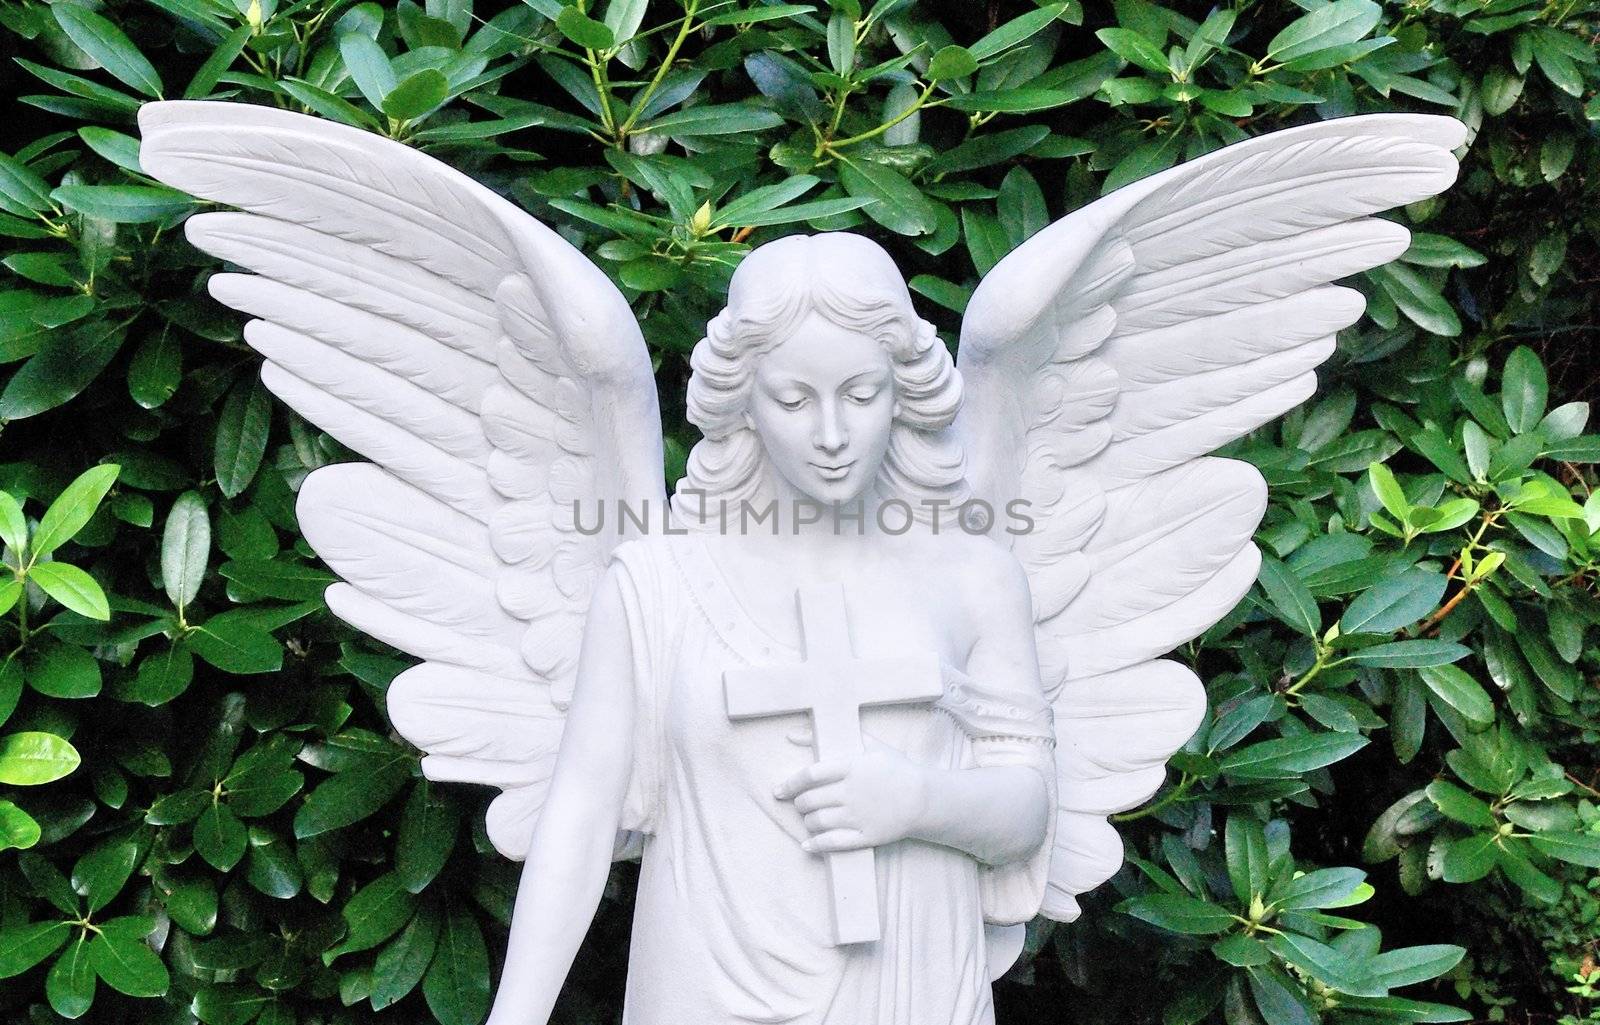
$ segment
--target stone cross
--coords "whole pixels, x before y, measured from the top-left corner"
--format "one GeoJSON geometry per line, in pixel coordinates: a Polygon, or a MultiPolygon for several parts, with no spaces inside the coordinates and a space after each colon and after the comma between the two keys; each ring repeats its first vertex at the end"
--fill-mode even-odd
{"type": "MultiPolygon", "coordinates": [[[[850,641],[842,585],[803,587],[796,593],[804,646],[804,661],[791,665],[726,669],[724,682],[729,719],[738,720],[804,712],[811,715],[814,751],[818,761],[852,757],[864,751],[860,720],[862,706],[932,701],[944,692],[939,658],[932,652],[897,657],[855,658],[850,641]]],[[[833,906],[834,944],[873,942],[881,936],[873,849],[865,849],[825,854],[833,906]]]]}

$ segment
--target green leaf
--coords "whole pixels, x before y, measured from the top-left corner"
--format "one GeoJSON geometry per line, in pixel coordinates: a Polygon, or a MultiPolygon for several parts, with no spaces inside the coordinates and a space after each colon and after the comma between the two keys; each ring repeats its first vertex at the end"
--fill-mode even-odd
{"type": "Polygon", "coordinates": [[[375,132],[381,131],[381,127],[377,119],[339,96],[305,82],[291,78],[285,78],[276,83],[280,89],[309,109],[331,120],[375,132]]]}
{"type": "Polygon", "coordinates": [[[96,974],[112,988],[128,996],[150,998],[164,995],[170,983],[168,971],[158,955],[146,944],[145,937],[152,931],[154,921],[144,918],[119,918],[101,923],[98,935],[90,942],[88,956],[96,974]]]}
{"type": "Polygon", "coordinates": [[[1327,868],[1310,872],[1290,880],[1271,894],[1271,903],[1282,910],[1339,907],[1347,906],[1352,895],[1357,893],[1367,873],[1355,868],[1327,868]]]}
{"type": "Polygon", "coordinates": [[[1273,959],[1272,954],[1259,939],[1239,933],[1233,933],[1216,942],[1211,949],[1213,954],[1225,963],[1238,967],[1249,967],[1269,964],[1273,959]]]}
{"type": "Polygon", "coordinates": [[[1382,7],[1370,0],[1337,0],[1318,6],[1286,27],[1268,43],[1266,57],[1268,61],[1282,63],[1350,44],[1362,39],[1377,26],[1382,17],[1382,7]]]}
{"type": "Polygon", "coordinates": [[[1393,473],[1380,462],[1374,462],[1368,466],[1369,485],[1383,507],[1387,511],[1399,522],[1404,523],[1410,512],[1411,506],[1393,473]]]}
{"type": "Polygon", "coordinates": [[[50,211],[52,206],[49,196],[50,187],[42,177],[24,163],[8,155],[0,153],[0,196],[9,199],[14,205],[8,211],[20,216],[30,213],[44,213],[50,211]]]}
{"type": "Polygon", "coordinates": [[[1529,839],[1534,847],[1549,857],[1574,864],[1592,868],[1600,868],[1600,835],[1574,832],[1545,832],[1535,834],[1529,839]]]}
{"type": "Polygon", "coordinates": [[[159,407],[175,394],[179,386],[182,369],[180,344],[170,331],[163,331],[152,335],[135,350],[128,369],[128,383],[130,395],[142,407],[148,409],[159,407]]]}
{"type": "Polygon", "coordinates": [[[140,703],[153,707],[165,704],[182,694],[192,681],[194,669],[193,656],[186,644],[176,640],[164,649],[146,656],[142,659],[132,680],[119,689],[116,696],[122,700],[140,703]]]}
{"type": "Polygon", "coordinates": [[[339,50],[350,76],[362,94],[374,108],[381,110],[384,98],[393,91],[398,83],[388,57],[374,39],[360,31],[350,31],[339,37],[339,50]]]}
{"type": "Polygon", "coordinates": [[[47,696],[66,699],[91,698],[99,694],[102,688],[102,674],[99,662],[88,649],[50,638],[33,645],[27,656],[25,671],[28,685],[36,691],[47,696]]]}
{"type": "Polygon", "coordinates": [[[29,552],[32,558],[37,559],[50,553],[74,537],[89,521],[120,472],[120,466],[113,464],[102,464],[82,473],[64,489],[45,511],[33,536],[29,552]]]}
{"type": "Polygon", "coordinates": [[[1472,827],[1490,830],[1498,829],[1499,824],[1488,803],[1445,780],[1433,780],[1426,789],[1427,798],[1448,818],[1472,827]]]}
{"type": "Polygon", "coordinates": [[[271,633],[257,624],[250,609],[234,609],[211,618],[187,636],[187,643],[200,658],[223,671],[239,675],[245,675],[275,672],[282,668],[283,646],[271,633]]]}
{"type": "Polygon", "coordinates": [[[783,118],[775,112],[749,104],[731,103],[700,105],[665,115],[640,127],[641,131],[670,136],[694,136],[727,135],[757,132],[783,124],[783,118]]]}
{"type": "Polygon", "coordinates": [[[1107,28],[1096,31],[1096,36],[1117,56],[1133,64],[1162,76],[1172,74],[1167,58],[1158,45],[1136,31],[1123,28],[1107,28]]]}
{"type": "Polygon", "coordinates": [[[1305,970],[1331,988],[1355,996],[1381,997],[1387,995],[1387,988],[1372,977],[1370,965],[1347,955],[1335,948],[1305,936],[1290,932],[1283,932],[1271,937],[1266,943],[1272,951],[1289,963],[1305,970]]]}
{"type": "Polygon", "coordinates": [[[1433,639],[1417,639],[1390,642],[1352,652],[1345,660],[1353,663],[1391,669],[1400,668],[1418,668],[1444,665],[1455,662],[1471,654],[1469,649],[1457,643],[1433,639]]]}
{"type": "Polygon", "coordinates": [[[13,926],[0,930],[0,979],[9,978],[19,975],[45,960],[65,943],[70,935],[71,925],[64,921],[47,921],[13,926]]]}
{"type": "Polygon", "coordinates": [[[1299,633],[1314,637],[1321,632],[1321,614],[1315,599],[1302,581],[1284,564],[1279,560],[1263,555],[1258,579],[1276,615],[1299,633]]]}
{"type": "Polygon", "coordinates": [[[137,833],[126,833],[100,843],[77,861],[72,870],[71,884],[75,892],[87,899],[87,909],[92,914],[107,906],[123,889],[143,858],[144,848],[137,833]]]}
{"type": "Polygon", "coordinates": [[[214,803],[203,811],[194,824],[193,837],[195,851],[219,872],[227,872],[236,866],[246,853],[247,831],[235,814],[226,805],[214,803]]]}
{"type": "Polygon", "coordinates": [[[384,874],[354,894],[342,909],[347,928],[343,941],[323,954],[324,963],[330,964],[341,955],[372,949],[393,936],[411,919],[416,906],[416,897],[404,887],[398,875],[392,872],[384,874]]]}
{"type": "Polygon", "coordinates": [[[395,863],[395,873],[410,892],[421,893],[437,876],[455,846],[459,823],[459,816],[453,804],[443,799],[429,782],[421,779],[412,789],[401,817],[395,863]]]}
{"type": "Polygon", "coordinates": [[[1107,175],[1101,186],[1102,196],[1122,187],[1171,167],[1176,161],[1179,154],[1176,134],[1145,141],[1122,158],[1107,175]]]}
{"type": "Polygon", "coordinates": [[[1296,736],[1264,741],[1240,749],[1222,760],[1221,769],[1224,774],[1243,779],[1264,779],[1287,778],[1334,763],[1365,747],[1368,742],[1363,736],[1336,733],[1296,736]]]}
{"type": "Polygon", "coordinates": [[[0,539],[15,553],[21,553],[27,541],[27,527],[26,518],[19,502],[9,493],[0,490],[0,539]]]}
{"type": "Polygon", "coordinates": [[[0,737],[0,783],[22,786],[38,785],[54,781],[72,773],[80,763],[80,756],[69,742],[56,735],[39,731],[24,731],[0,737]]]}
{"type": "Polygon", "coordinates": [[[232,65],[254,34],[253,27],[248,22],[237,26],[227,33],[202,64],[185,88],[183,99],[203,99],[210,95],[223,73],[232,65]]]}
{"type": "Polygon", "coordinates": [[[1360,595],[1346,610],[1340,621],[1342,633],[1391,633],[1412,625],[1434,610],[1443,596],[1448,582],[1444,574],[1413,568],[1396,576],[1389,576],[1360,595]]]}
{"type": "Polygon", "coordinates": [[[242,817],[258,817],[271,814],[283,806],[303,788],[304,778],[300,772],[290,769],[259,768],[239,775],[231,775],[224,781],[230,809],[242,817]]]}
{"type": "Polygon", "coordinates": [[[925,76],[929,82],[965,77],[974,74],[978,68],[978,61],[967,48],[957,45],[948,45],[936,52],[930,61],[925,76]]]}
{"type": "Polygon", "coordinates": [[[322,782],[309,795],[295,816],[294,826],[296,838],[305,839],[355,823],[374,813],[396,795],[411,776],[414,758],[403,752],[387,757],[366,760],[322,782]]]}
{"type": "Polygon", "coordinates": [[[1446,299],[1419,274],[1403,263],[1391,263],[1368,272],[1406,317],[1426,331],[1447,337],[1455,337],[1461,333],[1462,327],[1459,317],[1446,299]]]}
{"type": "Polygon", "coordinates": [[[398,937],[379,953],[373,965],[372,990],[369,999],[373,1010],[381,1010],[396,1003],[420,984],[434,957],[441,926],[440,916],[432,906],[425,904],[416,913],[398,937]]]}
{"type": "Polygon", "coordinates": [[[52,198],[76,212],[113,223],[136,224],[163,221],[196,209],[196,200],[182,192],[161,186],[119,185],[62,185],[51,193],[52,198]]]}
{"type": "MultiPolygon", "coordinates": [[[[253,374],[232,389],[223,407],[218,423],[214,447],[214,464],[218,485],[225,496],[232,498],[242,493],[254,478],[265,453],[271,421],[271,397],[257,375],[253,374]]],[[[396,118],[404,116],[390,112],[385,111],[396,118]]]]}
{"type": "Polygon", "coordinates": [[[1463,670],[1453,665],[1440,665],[1419,668],[1419,676],[1432,694],[1470,721],[1485,726],[1495,720],[1495,706],[1489,695],[1479,683],[1463,670]]]}
{"type": "Polygon", "coordinates": [[[1434,979],[1452,970],[1465,957],[1465,948],[1457,945],[1439,944],[1407,947],[1381,953],[1371,960],[1370,971],[1387,987],[1396,988],[1434,979]]]}
{"type": "Polygon", "coordinates": [[[33,847],[39,840],[42,834],[40,825],[33,817],[9,800],[0,800],[0,851],[11,849],[25,849],[33,847]]]}
{"type": "Polygon", "coordinates": [[[1174,894],[1154,893],[1133,898],[1118,904],[1116,910],[1170,931],[1190,935],[1208,935],[1223,932],[1236,924],[1229,909],[1197,898],[1174,894]]]}
{"type": "Polygon", "coordinates": [[[1002,90],[988,90],[959,94],[950,98],[946,105],[952,109],[968,112],[1001,112],[1022,113],[1049,109],[1073,102],[1075,98],[1069,93],[1059,90],[1031,88],[1013,88],[1002,90]]]}
{"type": "Polygon", "coordinates": [[[1420,266],[1466,268],[1481,266],[1487,261],[1487,257],[1475,250],[1446,236],[1413,231],[1410,245],[1399,259],[1420,266]]]}
{"type": "Polygon", "coordinates": [[[604,23],[591,18],[574,6],[563,6],[555,22],[557,29],[568,39],[580,47],[595,50],[604,50],[612,47],[616,40],[611,28],[604,23]]]}
{"type": "Polygon", "coordinates": [[[978,135],[938,155],[924,167],[926,174],[950,174],[995,165],[1026,153],[1049,136],[1050,132],[1046,126],[1035,125],[1015,129],[978,135]]]}
{"type": "Polygon", "coordinates": [[[428,1008],[440,1025],[480,1025],[489,1010],[489,965],[488,952],[479,927],[471,914],[464,908],[452,904],[446,911],[438,936],[435,955],[423,982],[423,990],[428,1008]]]}
{"type": "Polygon", "coordinates": [[[71,564],[49,561],[37,564],[28,574],[28,579],[69,609],[91,619],[106,621],[111,616],[108,601],[102,588],[87,572],[71,564]]]}
{"type": "Polygon", "coordinates": [[[1041,31],[1068,9],[1068,4],[1058,3],[1046,6],[1018,17],[1002,25],[986,35],[970,47],[971,54],[980,61],[984,61],[1026,41],[1041,31]]]}
{"type": "Polygon", "coordinates": [[[249,883],[263,894],[281,900],[287,900],[299,894],[304,884],[304,874],[292,845],[260,825],[249,828],[249,850],[246,877],[249,883]]]}
{"type": "Polygon", "coordinates": [[[444,103],[450,93],[450,82],[442,72],[433,68],[424,68],[408,76],[384,97],[381,109],[389,117],[399,120],[411,120],[422,117],[444,103]]]}
{"type": "Polygon", "coordinates": [[[209,516],[204,498],[197,492],[187,491],[175,500],[164,527],[160,556],[162,579],[166,594],[175,607],[181,610],[194,600],[200,588],[209,556],[211,540],[209,516]]]}
{"type": "Polygon", "coordinates": [[[96,978],[88,953],[89,942],[87,933],[81,933],[56,960],[46,977],[45,986],[46,998],[55,1012],[68,1020],[79,1018],[89,1010],[93,1002],[96,986],[96,978]]]}
{"type": "Polygon", "coordinates": [[[906,178],[894,169],[869,161],[841,157],[840,174],[842,184],[852,196],[872,200],[862,209],[868,216],[891,231],[910,236],[931,234],[937,225],[934,205],[906,178]]]}
{"type": "Polygon", "coordinates": [[[1264,895],[1268,881],[1270,856],[1263,826],[1259,821],[1245,814],[1233,813],[1228,816],[1225,832],[1226,867],[1235,896],[1244,905],[1248,905],[1255,897],[1264,895]]]}
{"type": "Polygon", "coordinates": [[[1497,859],[1496,835],[1491,833],[1480,833],[1470,836],[1457,838],[1446,843],[1440,862],[1441,876],[1447,883],[1468,883],[1477,881],[1494,869],[1497,859]]]}
{"type": "Polygon", "coordinates": [[[75,2],[58,2],[50,5],[49,9],[62,29],[73,42],[116,79],[150,97],[159,99],[162,95],[162,82],[155,68],[124,33],[108,19],[75,2]]]}
{"type": "Polygon", "coordinates": [[[211,985],[202,985],[196,993],[191,1006],[192,1013],[207,1025],[247,1025],[258,1018],[266,1007],[272,1005],[274,997],[250,985],[211,985]]]}
{"type": "Polygon", "coordinates": [[[1537,427],[1546,410],[1548,395],[1547,375],[1542,362],[1533,350],[1525,346],[1518,346],[1506,360],[1501,381],[1501,404],[1507,422],[1513,431],[1520,434],[1530,432],[1537,427]]]}
{"type": "Polygon", "coordinates": [[[208,935],[215,929],[219,905],[216,884],[210,877],[197,875],[174,880],[158,873],[156,887],[162,898],[162,905],[175,923],[191,935],[200,936],[208,935]]]}

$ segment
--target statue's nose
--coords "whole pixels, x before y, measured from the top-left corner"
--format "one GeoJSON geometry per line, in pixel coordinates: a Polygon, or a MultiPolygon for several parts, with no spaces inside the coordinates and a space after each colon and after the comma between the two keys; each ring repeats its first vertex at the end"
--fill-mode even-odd
{"type": "Polygon", "coordinates": [[[823,403],[820,410],[816,433],[813,440],[817,448],[830,454],[835,454],[842,450],[848,441],[848,436],[841,423],[836,409],[832,403],[823,403]]]}

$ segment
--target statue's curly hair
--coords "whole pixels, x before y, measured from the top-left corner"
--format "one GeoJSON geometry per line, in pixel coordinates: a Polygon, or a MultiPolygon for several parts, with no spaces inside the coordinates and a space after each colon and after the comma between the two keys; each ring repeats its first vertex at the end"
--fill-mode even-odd
{"type": "Polygon", "coordinates": [[[932,324],[916,315],[904,279],[888,253],[873,241],[850,232],[789,236],[761,246],[748,255],[732,277],[728,305],[707,324],[706,335],[693,349],[687,396],[687,419],[701,429],[704,438],[694,446],[672,502],[680,524],[691,529],[709,529],[718,521],[711,511],[720,502],[731,505],[754,499],[762,483],[763,448],[746,415],[757,357],[778,345],[808,313],[815,312],[835,326],[874,337],[892,357],[895,395],[898,405],[888,451],[874,486],[881,497],[902,499],[920,519],[932,514],[932,500],[960,505],[968,496],[962,450],[950,428],[961,404],[962,380],[932,324]]]}

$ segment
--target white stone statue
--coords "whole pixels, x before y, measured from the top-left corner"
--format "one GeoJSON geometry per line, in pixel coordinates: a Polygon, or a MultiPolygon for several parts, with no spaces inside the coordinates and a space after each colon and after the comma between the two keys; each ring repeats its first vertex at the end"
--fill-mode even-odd
{"type": "Polygon", "coordinates": [[[1444,116],[1378,115],[1329,121],[1245,141],[1131,185],[1047,227],[997,264],[971,299],[954,364],[881,247],[849,232],[780,238],[749,253],[693,355],[688,417],[703,431],[667,514],[658,405],[648,351],[625,298],[576,248],[496,194],[430,156],[346,126],[262,106],[166,100],[141,109],[142,167],[177,189],[243,209],[191,216],[186,235],[196,246],[254,273],[213,275],[211,294],[251,316],[244,337],[266,356],[263,381],[305,417],[369,459],[311,472],[296,506],[308,542],[344,580],[326,592],[335,615],[424,661],[397,677],[387,699],[395,728],[422,749],[428,778],[497,785],[488,831],[501,852],[526,861],[491,1025],[544,1025],[617,856],[642,858],[625,1003],[630,1025],[975,1025],[994,1021],[990,984],[1019,953],[1021,924],[1040,913],[1061,921],[1122,863],[1123,845],[1105,817],[1145,801],[1202,718],[1205,692],[1187,667],[1158,657],[1218,622],[1255,580],[1265,483],[1249,464],[1206,455],[1311,395],[1315,369],[1364,307],[1360,293],[1330,282],[1397,257],[1409,242],[1404,227],[1368,215],[1437,194],[1454,180],[1464,126],[1444,116]]]}

